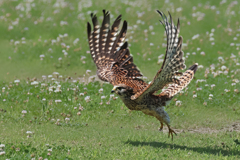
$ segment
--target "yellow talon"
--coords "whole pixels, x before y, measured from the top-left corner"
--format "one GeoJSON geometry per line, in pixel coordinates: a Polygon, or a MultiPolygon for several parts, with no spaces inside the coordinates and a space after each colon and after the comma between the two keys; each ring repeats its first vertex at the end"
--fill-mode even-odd
{"type": "Polygon", "coordinates": [[[169,138],[171,134],[172,139],[173,141],[173,132],[176,136],[177,135],[175,131],[170,128],[170,126],[168,126],[169,130],[168,136],[169,138]]]}

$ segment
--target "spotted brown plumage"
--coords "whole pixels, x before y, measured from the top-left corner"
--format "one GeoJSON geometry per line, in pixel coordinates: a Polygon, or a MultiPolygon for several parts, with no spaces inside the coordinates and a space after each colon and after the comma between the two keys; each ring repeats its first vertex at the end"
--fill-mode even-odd
{"type": "Polygon", "coordinates": [[[181,36],[179,38],[180,26],[179,19],[176,27],[174,24],[171,16],[169,12],[170,19],[170,23],[164,13],[157,11],[161,16],[163,20],[161,22],[165,29],[167,37],[167,45],[165,57],[162,66],[150,84],[148,84],[139,78],[143,75],[133,62],[133,58],[130,54],[128,47],[128,43],[124,41],[126,36],[127,28],[127,23],[125,20],[119,33],[119,27],[121,19],[121,15],[118,16],[110,29],[110,13],[103,10],[103,22],[100,28],[96,15],[91,14],[93,29],[89,22],[87,27],[88,31],[88,38],[91,55],[97,67],[97,74],[100,79],[111,83],[114,87],[112,91],[118,95],[126,106],[131,110],[136,110],[141,111],[146,114],[157,118],[161,124],[160,131],[163,127],[163,123],[165,123],[169,130],[169,135],[177,134],[170,128],[170,119],[163,107],[169,103],[173,97],[188,85],[192,80],[197,69],[198,64],[196,63],[183,73],[178,71],[184,69],[185,69],[185,63],[183,59],[182,42],[183,40],[181,36]],[[154,94],[159,90],[163,90],[159,95],[154,94]]]}

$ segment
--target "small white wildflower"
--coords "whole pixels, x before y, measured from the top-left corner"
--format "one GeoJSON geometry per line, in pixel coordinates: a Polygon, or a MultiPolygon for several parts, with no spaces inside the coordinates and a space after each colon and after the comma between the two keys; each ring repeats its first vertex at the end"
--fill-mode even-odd
{"type": "Polygon", "coordinates": [[[105,96],[101,96],[101,99],[105,99],[107,97],[105,96]]]}
{"type": "Polygon", "coordinates": [[[226,92],[230,92],[230,90],[226,89],[223,90],[226,92]]]}
{"type": "Polygon", "coordinates": [[[221,69],[222,70],[226,70],[228,68],[226,66],[222,66],[221,69]]]}
{"type": "Polygon", "coordinates": [[[78,95],[83,96],[84,96],[84,93],[81,93],[78,95]]]}
{"type": "Polygon", "coordinates": [[[32,134],[32,132],[31,131],[27,131],[26,134],[32,134]]]}
{"type": "Polygon", "coordinates": [[[36,81],[33,81],[32,83],[31,81],[31,85],[38,85],[40,83],[36,81]]]}
{"type": "Polygon", "coordinates": [[[215,86],[215,84],[212,84],[211,86],[212,90],[215,86]]]}
{"type": "Polygon", "coordinates": [[[59,99],[60,100],[55,100],[55,103],[59,103],[63,101],[59,99]]]}
{"type": "Polygon", "coordinates": [[[19,81],[18,79],[13,82],[15,83],[20,83],[20,79],[19,81]]]}
{"type": "Polygon", "coordinates": [[[103,88],[100,88],[98,92],[101,93],[103,92],[103,88]]]}
{"type": "Polygon", "coordinates": [[[113,98],[114,96],[114,94],[110,94],[110,98],[113,98]]]}
{"type": "Polygon", "coordinates": [[[1,151],[0,154],[0,155],[4,155],[5,153],[5,151],[1,151]]]}
{"type": "Polygon", "coordinates": [[[86,102],[90,102],[90,96],[86,96],[85,99],[86,102]]]}
{"type": "Polygon", "coordinates": [[[86,74],[89,74],[91,71],[92,70],[86,70],[86,74]]]}
{"type": "Polygon", "coordinates": [[[193,98],[196,98],[197,96],[197,94],[195,94],[194,93],[193,98]]]}
{"type": "Polygon", "coordinates": [[[5,144],[0,144],[0,148],[4,148],[5,146],[5,144]]]}
{"type": "Polygon", "coordinates": [[[28,111],[24,110],[23,109],[22,114],[26,114],[27,112],[28,111]]]}
{"type": "Polygon", "coordinates": [[[177,103],[174,105],[179,106],[183,103],[179,100],[175,102],[177,103]]]}
{"type": "Polygon", "coordinates": [[[209,97],[213,97],[213,94],[209,94],[209,97]]]}

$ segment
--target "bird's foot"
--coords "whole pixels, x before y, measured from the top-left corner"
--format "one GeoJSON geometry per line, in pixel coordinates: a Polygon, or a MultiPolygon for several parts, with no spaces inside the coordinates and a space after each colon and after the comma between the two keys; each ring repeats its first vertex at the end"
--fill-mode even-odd
{"type": "Polygon", "coordinates": [[[163,131],[163,123],[161,122],[160,121],[161,125],[159,129],[159,131],[163,131]]]}
{"type": "Polygon", "coordinates": [[[168,136],[169,138],[171,134],[172,139],[173,141],[173,132],[176,136],[177,135],[175,131],[174,130],[169,127],[171,126],[168,126],[169,130],[168,136]]]}

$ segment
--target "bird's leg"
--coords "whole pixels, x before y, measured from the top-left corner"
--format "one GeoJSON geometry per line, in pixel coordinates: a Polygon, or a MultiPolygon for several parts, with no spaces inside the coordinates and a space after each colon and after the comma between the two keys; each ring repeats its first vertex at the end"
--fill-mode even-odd
{"type": "Polygon", "coordinates": [[[175,131],[169,127],[171,126],[169,125],[167,125],[169,130],[168,136],[169,138],[171,134],[172,139],[173,141],[173,132],[176,136],[177,135],[175,131]]]}
{"type": "Polygon", "coordinates": [[[159,129],[159,131],[162,131],[163,129],[163,123],[161,122],[160,121],[161,125],[159,129]]]}

